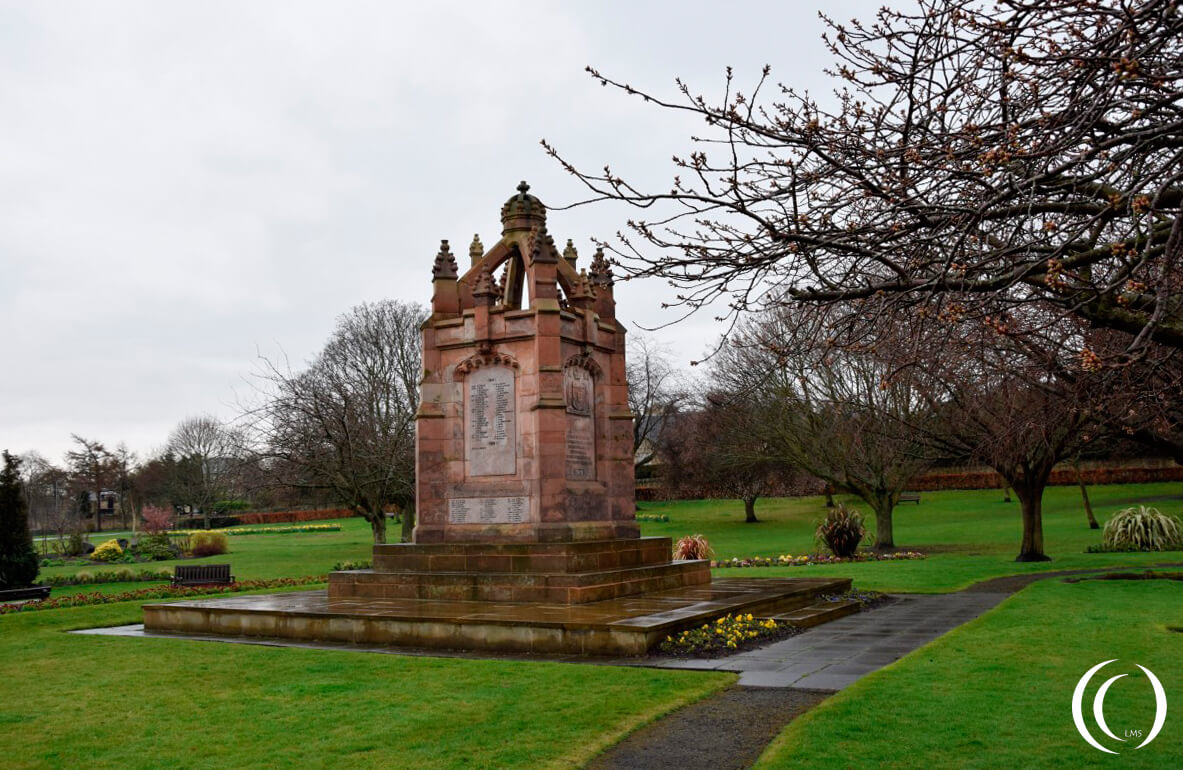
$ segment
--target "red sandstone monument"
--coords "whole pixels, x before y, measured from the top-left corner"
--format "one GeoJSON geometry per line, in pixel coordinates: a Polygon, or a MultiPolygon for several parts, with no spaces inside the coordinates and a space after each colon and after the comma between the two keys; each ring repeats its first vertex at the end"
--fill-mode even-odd
{"type": "Polygon", "coordinates": [[[463,275],[445,240],[432,265],[432,314],[423,327],[423,375],[417,427],[417,522],[412,543],[374,546],[373,568],[331,573],[328,591],[222,597],[144,606],[144,633],[258,637],[362,644],[569,654],[642,655],[667,636],[731,612],[746,612],[808,626],[855,610],[855,603],[814,602],[817,593],[845,591],[850,579],[711,579],[708,561],[672,561],[670,538],[641,537],[635,520],[632,432],[625,373],[625,330],[616,317],[611,269],[599,250],[585,271],[570,240],[560,254],[547,230],[546,209],[523,182],[501,209],[502,237],[486,252],[476,237],[463,275]]]}
{"type": "Polygon", "coordinates": [[[640,538],[634,514],[633,436],[625,367],[625,328],[616,320],[612,272],[599,250],[587,270],[579,270],[577,252],[570,240],[561,254],[547,230],[546,209],[524,181],[501,209],[502,237],[486,252],[475,237],[463,275],[445,240],[433,264],[432,314],[423,327],[423,376],[417,420],[417,519],[413,544],[376,545],[372,573],[334,573],[330,596],[525,601],[580,603],[710,582],[709,566],[703,561],[671,562],[669,538],[640,538]]]}

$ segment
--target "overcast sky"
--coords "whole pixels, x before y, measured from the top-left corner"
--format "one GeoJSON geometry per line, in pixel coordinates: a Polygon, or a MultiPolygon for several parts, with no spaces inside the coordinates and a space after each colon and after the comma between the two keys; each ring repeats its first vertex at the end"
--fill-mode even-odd
{"type": "MultiPolygon", "coordinates": [[[[545,204],[577,201],[582,191],[538,146],[544,136],[574,161],[665,187],[672,175],[670,155],[684,152],[701,123],[664,113],[592,82],[584,66],[672,96],[677,75],[705,94],[719,93],[728,64],[749,87],[767,62],[778,79],[799,88],[828,91],[817,0],[786,2],[265,2],[153,2],[0,2],[0,448],[61,459],[73,433],[147,453],[160,446],[178,420],[205,412],[229,419],[261,352],[300,364],[318,352],[339,315],[358,302],[392,298],[425,302],[430,298],[430,266],[442,237],[462,256],[475,232],[490,246],[499,236],[499,207],[523,178],[545,204]]],[[[592,237],[608,238],[630,213],[607,205],[551,212],[548,229],[560,244],[573,237],[586,263],[592,237]]],[[[632,326],[654,326],[671,318],[660,309],[664,286],[636,282],[617,286],[619,314],[632,326]]],[[[718,331],[706,315],[656,334],[682,365],[699,356],[718,331]]],[[[868,17],[877,3],[849,1],[824,5],[838,18],[868,17]]]]}

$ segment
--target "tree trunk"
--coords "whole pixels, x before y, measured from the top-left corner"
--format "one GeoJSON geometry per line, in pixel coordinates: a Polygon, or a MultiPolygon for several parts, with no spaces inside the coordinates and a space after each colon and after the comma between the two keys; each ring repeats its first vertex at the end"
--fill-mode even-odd
{"type": "Polygon", "coordinates": [[[408,543],[413,541],[413,529],[415,524],[416,512],[414,502],[412,502],[403,507],[401,519],[402,519],[401,542],[408,543]]]}
{"type": "Polygon", "coordinates": [[[1017,562],[1051,561],[1044,551],[1042,524],[1042,496],[1046,483],[1029,482],[1024,484],[1012,484],[1021,505],[1022,521],[1022,539],[1020,553],[1016,558],[1017,562]]]}
{"type": "Polygon", "coordinates": [[[745,516],[745,523],[758,523],[759,521],[756,516],[755,509],[756,497],[743,497],[745,516]]]}
{"type": "Polygon", "coordinates": [[[1090,529],[1099,529],[1100,526],[1094,514],[1088,494],[1086,485],[1078,462],[1074,462],[1073,465],[1077,478],[1088,522],[1090,529]]]}
{"type": "Polygon", "coordinates": [[[826,501],[825,504],[827,508],[831,508],[835,507],[835,503],[833,496],[835,490],[832,484],[827,483],[824,488],[824,493],[826,501]]]}
{"type": "Polygon", "coordinates": [[[893,521],[893,506],[892,501],[889,497],[885,499],[880,498],[875,501],[874,508],[876,520],[876,538],[873,548],[877,550],[886,550],[894,548],[893,521]]]}
{"type": "Polygon", "coordinates": [[[376,511],[368,511],[365,516],[371,524],[375,544],[386,544],[386,519],[385,512],[380,508],[376,511]]]}

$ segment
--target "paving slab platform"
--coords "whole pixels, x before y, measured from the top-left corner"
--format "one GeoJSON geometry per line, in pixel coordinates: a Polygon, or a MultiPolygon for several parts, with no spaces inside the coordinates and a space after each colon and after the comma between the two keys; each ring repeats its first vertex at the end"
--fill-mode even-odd
{"type": "Polygon", "coordinates": [[[787,612],[812,604],[818,595],[849,590],[850,579],[806,578],[728,578],[706,584],[578,605],[541,603],[362,598],[331,598],[326,590],[265,595],[232,596],[144,605],[144,631],[149,633],[270,638],[443,649],[560,654],[623,656],[643,655],[667,636],[733,612],[751,613],[764,616],[787,612]]]}

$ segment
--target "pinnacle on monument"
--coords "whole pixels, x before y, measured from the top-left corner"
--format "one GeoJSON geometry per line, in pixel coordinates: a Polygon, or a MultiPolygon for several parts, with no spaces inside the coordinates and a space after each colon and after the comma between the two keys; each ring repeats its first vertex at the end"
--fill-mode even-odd
{"type": "Polygon", "coordinates": [[[475,266],[482,258],[484,254],[484,248],[479,236],[479,234],[474,234],[474,237],[469,249],[470,260],[471,262],[470,266],[475,266]]]}
{"type": "Polygon", "coordinates": [[[531,264],[538,263],[557,263],[558,259],[553,237],[549,235],[544,221],[532,230],[529,243],[530,260],[531,264]]]}
{"type": "Polygon", "coordinates": [[[605,257],[602,247],[597,247],[591,264],[589,273],[592,283],[597,286],[612,286],[614,282],[610,264],[605,257]]]}
{"type": "Polygon", "coordinates": [[[586,270],[581,270],[577,279],[574,285],[571,299],[576,306],[581,306],[586,301],[590,302],[595,299],[595,289],[589,276],[586,270]]]}
{"type": "Polygon", "coordinates": [[[546,221],[546,208],[538,198],[528,193],[530,187],[527,182],[523,181],[517,187],[518,193],[508,199],[501,209],[501,219],[503,226],[503,231],[520,230],[528,230],[546,221]]]}
{"type": "Polygon", "coordinates": [[[576,264],[578,257],[577,251],[573,243],[572,239],[568,239],[562,255],[565,260],[574,268],[576,264]]]}
{"type": "Polygon", "coordinates": [[[475,298],[489,297],[491,298],[496,296],[496,290],[492,276],[487,266],[479,272],[471,294],[475,298]]]}
{"type": "Polygon", "coordinates": [[[451,253],[448,240],[442,239],[440,250],[436,255],[432,270],[433,279],[456,279],[458,276],[458,267],[454,257],[451,253]]]}
{"type": "Polygon", "coordinates": [[[502,271],[496,287],[496,295],[499,300],[504,300],[507,292],[509,273],[509,266],[507,265],[502,271]]]}

